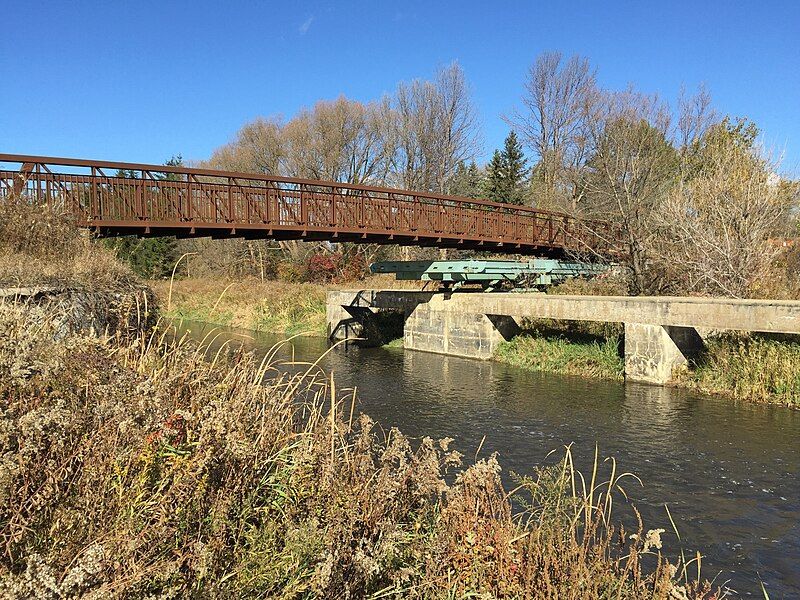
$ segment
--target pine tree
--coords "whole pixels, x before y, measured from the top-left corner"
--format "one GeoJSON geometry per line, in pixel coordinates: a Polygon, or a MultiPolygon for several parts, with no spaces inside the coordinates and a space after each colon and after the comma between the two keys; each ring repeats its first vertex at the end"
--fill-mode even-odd
{"type": "Polygon", "coordinates": [[[469,198],[477,198],[482,194],[481,183],[481,173],[474,161],[470,162],[468,168],[462,160],[457,166],[448,187],[448,193],[457,196],[469,198]]]}
{"type": "Polygon", "coordinates": [[[468,167],[466,176],[467,182],[467,191],[468,189],[467,197],[472,198],[477,198],[480,196],[482,181],[482,176],[480,170],[473,159],[468,167]]]}
{"type": "Polygon", "coordinates": [[[499,150],[495,150],[492,158],[486,168],[486,176],[484,181],[483,192],[487,199],[499,202],[504,202],[506,189],[505,184],[505,166],[503,156],[499,150]]]}
{"type": "Polygon", "coordinates": [[[487,174],[484,187],[484,194],[490,199],[495,201],[520,205],[525,203],[525,193],[527,176],[529,170],[526,165],[527,161],[524,156],[521,145],[518,140],[515,132],[511,131],[507,137],[502,151],[496,150],[491,161],[487,166],[487,174]]]}
{"type": "Polygon", "coordinates": [[[527,160],[524,155],[521,145],[513,129],[507,137],[504,144],[503,157],[505,170],[506,202],[521,205],[525,203],[525,185],[529,169],[526,167],[527,160]]]}
{"type": "MultiPolygon", "coordinates": [[[[109,248],[115,251],[120,259],[128,263],[134,272],[141,277],[151,279],[169,277],[175,264],[179,257],[177,240],[173,237],[138,238],[131,236],[120,237],[104,240],[104,244],[109,248]]],[[[182,159],[179,154],[165,162],[165,166],[183,166],[182,159]]],[[[137,174],[133,171],[120,170],[116,173],[116,177],[135,178],[137,174]]],[[[177,179],[177,175],[165,173],[156,175],[156,179],[169,180],[177,179]]]]}

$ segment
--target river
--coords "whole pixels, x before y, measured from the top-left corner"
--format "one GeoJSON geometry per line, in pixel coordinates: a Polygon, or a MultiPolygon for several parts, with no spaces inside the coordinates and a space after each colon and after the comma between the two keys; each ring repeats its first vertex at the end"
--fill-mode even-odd
{"type": "MultiPolygon", "coordinates": [[[[702,576],[746,595],[761,597],[760,579],[772,599],[800,597],[800,410],[741,403],[678,389],[534,373],[502,364],[389,348],[368,349],[353,347],[334,349],[320,364],[328,372],[334,373],[338,388],[357,387],[357,409],[370,415],[385,428],[397,427],[410,437],[452,437],[454,447],[469,457],[497,452],[506,477],[509,472],[530,473],[535,466],[555,460],[549,453],[571,443],[580,467],[590,466],[597,444],[601,457],[614,457],[621,470],[633,472],[643,481],[643,487],[629,479],[625,489],[642,514],[647,529],[664,528],[665,553],[674,559],[682,546],[692,558],[696,549],[702,553],[702,576]],[[682,539],[678,541],[663,505],[667,504],[682,539]]],[[[215,344],[237,339],[258,353],[270,349],[280,336],[217,327],[215,344]]],[[[278,356],[283,360],[314,361],[329,348],[325,339],[298,338],[278,356]]],[[[198,340],[204,338],[210,327],[187,321],[178,327],[198,340]]]]}

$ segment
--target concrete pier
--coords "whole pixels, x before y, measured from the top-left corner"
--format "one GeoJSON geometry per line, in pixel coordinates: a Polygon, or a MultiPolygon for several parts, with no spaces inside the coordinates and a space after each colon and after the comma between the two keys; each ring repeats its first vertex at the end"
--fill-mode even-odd
{"type": "Polygon", "coordinates": [[[521,330],[513,317],[504,315],[490,315],[474,312],[449,311],[441,309],[446,301],[445,296],[437,295],[428,302],[417,306],[405,321],[404,334],[404,348],[482,359],[490,359],[501,342],[509,340],[521,330]]]}
{"type": "Polygon", "coordinates": [[[364,343],[378,343],[378,336],[371,333],[370,320],[377,313],[390,310],[402,314],[404,325],[403,337],[405,348],[482,359],[491,359],[499,343],[517,335],[521,318],[536,318],[623,323],[625,328],[625,373],[629,380],[660,384],[668,383],[674,371],[702,352],[704,344],[697,330],[736,330],[793,334],[800,334],[800,301],[746,300],[664,297],[561,296],[544,294],[451,292],[447,293],[393,290],[329,291],[327,309],[329,334],[333,340],[361,338],[364,343]]]}

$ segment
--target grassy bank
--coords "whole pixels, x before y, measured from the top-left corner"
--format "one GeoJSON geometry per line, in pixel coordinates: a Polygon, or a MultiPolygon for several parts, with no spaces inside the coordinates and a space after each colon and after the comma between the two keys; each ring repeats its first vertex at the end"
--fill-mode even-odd
{"type": "Polygon", "coordinates": [[[727,335],[711,339],[705,357],[689,371],[678,373],[678,384],[695,388],[704,392],[726,395],[738,399],[782,403],[800,408],[800,342],[796,337],[789,340],[770,339],[756,336],[736,335],[727,335]]]}
{"type": "Polygon", "coordinates": [[[600,462],[591,478],[573,472],[571,456],[522,480],[513,497],[503,488],[494,456],[465,468],[447,440],[412,442],[395,429],[385,433],[366,416],[353,415],[352,393],[338,393],[333,380],[312,367],[305,374],[262,381],[270,366],[246,354],[206,356],[202,349],[172,344],[157,333],[128,342],[73,336],[55,342],[47,327],[33,327],[14,306],[0,305],[0,544],[0,596],[11,598],[43,597],[372,598],[707,598],[711,592],[678,564],[670,565],[661,550],[660,530],[619,531],[611,525],[627,505],[618,489],[627,479],[600,462]],[[511,497],[527,509],[512,516],[511,497]],[[455,472],[451,485],[443,475],[455,472]]]}
{"type": "Polygon", "coordinates": [[[419,289],[420,283],[399,281],[385,275],[376,275],[360,281],[322,285],[250,278],[234,281],[207,278],[197,279],[176,279],[170,287],[170,281],[151,281],[150,285],[156,293],[164,315],[173,318],[181,318],[214,324],[288,335],[303,333],[314,336],[326,336],[326,293],[328,289],[366,289],[370,288],[419,289]]]}
{"type": "Polygon", "coordinates": [[[208,279],[174,280],[170,296],[170,281],[151,282],[152,286],[159,298],[163,313],[170,318],[181,318],[228,326],[282,334],[306,333],[321,336],[326,335],[325,311],[326,287],[309,284],[296,284],[278,281],[262,281],[255,279],[246,279],[234,282],[208,279]]]}
{"type": "Polygon", "coordinates": [[[23,203],[17,203],[10,199],[5,203],[0,202],[0,287],[61,287],[91,291],[117,293],[137,287],[139,283],[131,270],[117,260],[114,254],[95,244],[66,218],[46,208],[23,203]]]}
{"type": "Polygon", "coordinates": [[[522,335],[500,345],[496,355],[497,359],[505,363],[535,371],[561,374],[603,378],[621,381],[624,377],[624,362],[619,353],[617,339],[609,339],[602,341],[574,341],[555,336],[542,337],[531,335],[522,335]]]}
{"type": "MultiPolygon", "coordinates": [[[[688,368],[676,371],[673,385],[741,400],[775,403],[800,407],[800,343],[795,337],[781,340],[761,337],[755,335],[731,334],[709,338],[705,354],[688,368]]],[[[622,340],[619,328],[601,324],[559,324],[551,322],[529,325],[522,335],[502,344],[495,357],[505,363],[535,371],[600,378],[620,381],[624,379],[624,361],[620,351],[622,340]]]]}

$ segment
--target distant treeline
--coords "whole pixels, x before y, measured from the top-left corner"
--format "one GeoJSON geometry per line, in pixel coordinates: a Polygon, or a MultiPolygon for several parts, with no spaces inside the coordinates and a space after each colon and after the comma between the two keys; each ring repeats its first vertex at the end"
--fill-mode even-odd
{"type": "MultiPolygon", "coordinates": [[[[203,166],[356,183],[370,183],[534,206],[615,221],[623,235],[615,241],[626,270],[625,285],[632,294],[688,293],[733,296],[797,296],[797,251],[775,241],[797,236],[798,183],[780,175],[778,162],[759,144],[759,128],[746,118],[723,115],[714,109],[710,93],[702,86],[693,94],[681,93],[674,104],[631,87],[621,91],[603,89],[597,84],[596,70],[585,57],[565,58],[555,52],[539,55],[526,74],[521,104],[503,119],[509,126],[508,137],[486,165],[476,161],[483,154],[478,117],[464,72],[456,62],[439,70],[433,79],[400,83],[394,93],[366,104],[343,97],[302,109],[287,122],[279,117],[259,118],[243,126],[233,140],[217,149],[203,166]]],[[[266,262],[305,263],[311,251],[332,252],[331,247],[307,244],[230,241],[214,243],[212,257],[207,243],[162,243],[139,271],[163,277],[184,250],[197,253],[193,260],[201,273],[264,276],[266,262]]],[[[390,252],[409,259],[412,250],[344,249],[343,257],[359,255],[358,263],[390,252]]],[[[153,242],[122,243],[128,257],[144,256],[153,242]]]]}

